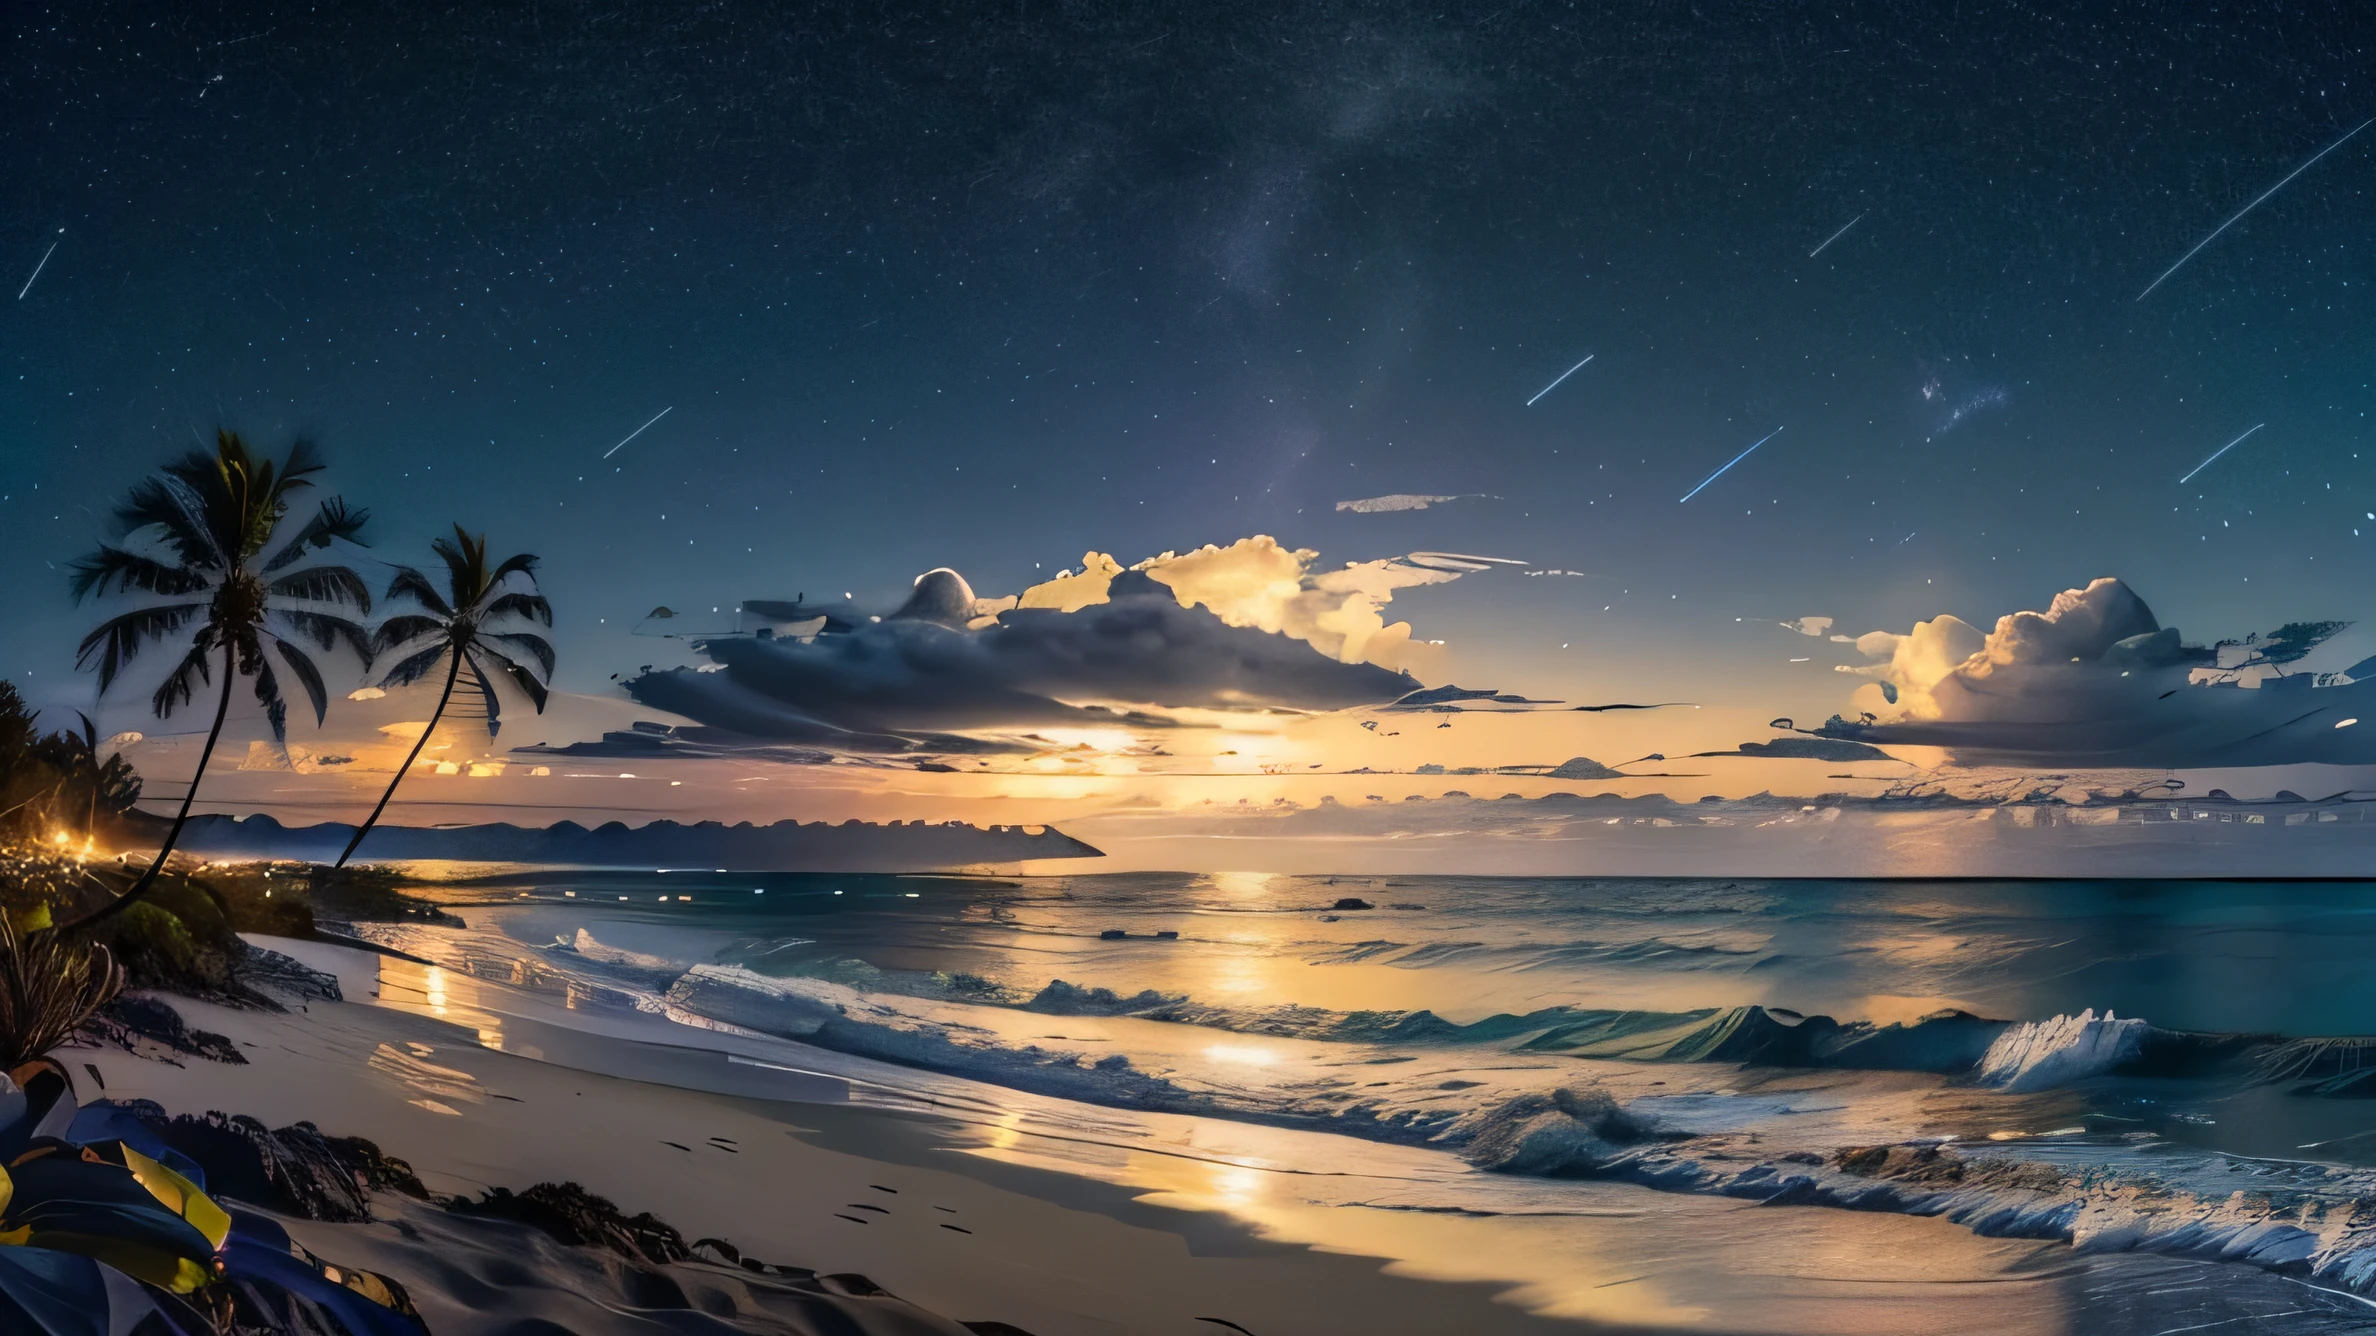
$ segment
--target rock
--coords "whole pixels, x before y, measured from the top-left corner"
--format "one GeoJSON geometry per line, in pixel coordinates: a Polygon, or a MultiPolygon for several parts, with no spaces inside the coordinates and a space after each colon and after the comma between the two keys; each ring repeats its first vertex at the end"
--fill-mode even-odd
{"type": "Polygon", "coordinates": [[[114,1101],[167,1146],[194,1160],[205,1173],[209,1193],[303,1218],[340,1223],[368,1222],[368,1196],[375,1190],[395,1191],[426,1200],[429,1194],[406,1162],[384,1154],[368,1139],[328,1137],[307,1121],[274,1131],[252,1117],[210,1112],[202,1118],[185,1115],[169,1117],[151,1100],[114,1101]]]}
{"type": "Polygon", "coordinates": [[[162,1057],[155,1049],[235,1065],[245,1065],[247,1061],[234,1042],[224,1035],[188,1027],[179,1013],[163,1000],[147,994],[123,994],[107,1003],[82,1026],[78,1033],[87,1040],[117,1047],[142,1056],[162,1057]]]}
{"type": "Polygon", "coordinates": [[[343,1001],[337,976],[310,967],[284,954],[250,946],[245,956],[233,965],[234,978],[251,988],[268,989],[301,998],[329,1001],[343,1001]]]}
{"type": "Polygon", "coordinates": [[[1330,907],[1335,910],[1348,911],[1369,910],[1375,908],[1372,903],[1358,897],[1345,897],[1339,899],[1330,907]]]}
{"type": "Polygon", "coordinates": [[[574,1182],[540,1183],[516,1194],[502,1187],[491,1188],[477,1201],[457,1197],[444,1202],[445,1209],[456,1214],[506,1219],[534,1227],[563,1243],[601,1248],[627,1258],[659,1265],[685,1260],[693,1255],[679,1231],[646,1212],[629,1218],[608,1200],[590,1193],[574,1182]]]}
{"type": "Polygon", "coordinates": [[[1123,929],[1107,929],[1100,933],[1100,940],[1121,940],[1126,938],[1127,934],[1123,929]]]}

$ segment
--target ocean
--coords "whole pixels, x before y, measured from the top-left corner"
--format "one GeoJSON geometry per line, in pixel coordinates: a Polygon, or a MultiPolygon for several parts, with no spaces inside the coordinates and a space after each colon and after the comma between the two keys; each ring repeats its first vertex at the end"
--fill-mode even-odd
{"type": "MultiPolygon", "coordinates": [[[[2051,1268],[2078,1256],[2122,1261],[2071,1286],[2073,1314],[2208,1285],[2283,1281],[2310,1304],[2287,1330],[2350,1330],[2376,1313],[2376,1253],[2363,1226],[2376,1210],[2376,883],[1710,880],[1121,874],[1027,878],[484,870],[420,886],[469,926],[360,925],[357,930],[435,964],[415,1002],[472,977],[552,1000],[538,1027],[632,1016],[694,1047],[763,1035],[786,1072],[864,1077],[846,1087],[962,1115],[988,1130],[973,1150],[1161,1189],[1111,1155],[1178,1136],[1223,1173],[1187,1195],[1281,1237],[1420,1263],[1345,1214],[1415,1213],[1433,1220],[1435,1255],[1477,1255],[1463,1279],[1502,1279],[1531,1311],[1613,1319],[1573,1261],[1531,1268],[1493,1257],[1491,1220],[1532,1219],[1546,1240],[1595,1238],[1620,1216],[1747,1260],[1796,1229],[1822,1232],[1836,1264],[1860,1275],[1907,1246],[1897,1237],[1867,1258],[1840,1240],[1872,1215],[2046,1250],[1988,1266],[2051,1268]],[[1225,1175],[1291,1167],[1301,1208],[1287,1224],[1278,1192],[1232,1192],[1225,1175]],[[1748,1220],[1708,1203],[1792,1207],[1748,1220]]],[[[1724,1328],[1725,1307],[1677,1296],[1654,1324],[1724,1328]]],[[[502,1018],[486,1017],[481,1040],[502,1045],[502,1018]]]]}

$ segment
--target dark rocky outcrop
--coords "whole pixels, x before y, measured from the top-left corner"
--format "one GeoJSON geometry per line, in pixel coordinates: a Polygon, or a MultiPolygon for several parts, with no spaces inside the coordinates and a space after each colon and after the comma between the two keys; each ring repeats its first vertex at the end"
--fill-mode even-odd
{"type": "MultiPolygon", "coordinates": [[[[576,1182],[540,1183],[518,1193],[497,1186],[475,1200],[457,1197],[444,1201],[445,1209],[456,1214],[508,1220],[532,1226],[563,1243],[604,1249],[626,1258],[659,1265],[685,1260],[694,1255],[680,1232],[647,1212],[628,1217],[608,1200],[588,1192],[576,1182]]],[[[702,1240],[713,1248],[732,1249],[718,1240],[702,1240]]],[[[727,1259],[739,1265],[739,1253],[727,1259]]]]}
{"type": "Polygon", "coordinates": [[[248,1062],[232,1040],[222,1035],[188,1026],[180,1014],[159,998],[143,994],[123,994],[106,1004],[81,1027],[80,1033],[86,1041],[112,1046],[143,1056],[159,1056],[160,1048],[174,1054],[239,1065],[248,1062]]]}

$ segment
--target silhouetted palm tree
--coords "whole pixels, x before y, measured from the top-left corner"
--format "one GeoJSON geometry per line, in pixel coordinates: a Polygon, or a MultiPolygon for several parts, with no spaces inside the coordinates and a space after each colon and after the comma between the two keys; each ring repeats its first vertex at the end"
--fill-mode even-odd
{"type": "Polygon", "coordinates": [[[335,865],[342,867],[380,817],[437,726],[466,668],[484,701],[490,739],[500,728],[500,704],[494,683],[498,675],[508,678],[542,713],[556,656],[548,640],[530,631],[489,629],[508,622],[552,624],[551,607],[535,586],[536,556],[521,553],[489,568],[485,535],[474,537],[455,524],[453,540],[436,539],[431,548],[448,568],[444,594],[418,569],[399,568],[386,593],[387,602],[408,598],[424,611],[387,618],[372,641],[375,655],[410,650],[386,673],[382,688],[405,686],[423,680],[443,664],[447,669],[444,685],[431,718],[375,808],[356,831],[335,865]],[[505,587],[515,575],[525,581],[527,589],[505,587]],[[535,661],[535,672],[518,660],[524,657],[535,661]]]}
{"type": "Polygon", "coordinates": [[[62,790],[82,801],[86,840],[94,833],[99,810],[105,809],[113,819],[131,808],[138,800],[143,785],[136,772],[118,751],[102,756],[95,723],[88,714],[77,712],[81,729],[67,728],[39,739],[32,747],[33,755],[60,776],[62,790]]]}
{"type": "Polygon", "coordinates": [[[75,599],[136,591],[162,600],[110,619],[88,635],[78,649],[78,666],[97,669],[102,695],[146,645],[179,640],[192,626],[187,652],[152,695],[152,709],[161,720],[192,700],[196,684],[210,684],[218,660],[223,675],[214,718],[182,804],[154,861],[126,893],[65,927],[71,931],[122,911],[150,889],[179,839],[227,715],[235,677],[250,677],[278,740],[285,742],[286,700],[266,650],[268,646],[296,680],[321,722],[327,707],[322,675],[296,638],[326,651],[343,642],[369,662],[369,633],[341,612],[370,609],[370,591],[354,570],[339,564],[305,564],[309,554],[339,540],[356,541],[368,515],[331,497],[291,535],[281,533],[295,493],[310,488],[322,465],[312,443],[299,439],[280,466],[251,454],[237,434],[220,430],[214,452],[194,451],[140,482],[114,512],[123,536],[73,564],[75,599]]]}

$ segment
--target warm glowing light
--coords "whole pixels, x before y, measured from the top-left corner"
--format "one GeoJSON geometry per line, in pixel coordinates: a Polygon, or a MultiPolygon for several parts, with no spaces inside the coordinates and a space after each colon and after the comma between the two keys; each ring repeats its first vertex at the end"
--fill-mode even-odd
{"type": "Polygon", "coordinates": [[[1245,1205],[1260,1197],[1265,1178],[1260,1171],[1237,1165],[1215,1164],[1212,1168],[1214,1194],[1222,1201],[1230,1205],[1245,1205]]]}
{"type": "Polygon", "coordinates": [[[1206,1057],[1218,1062],[1255,1066],[1269,1066],[1275,1064],[1277,1056],[1269,1050],[1245,1045],[1215,1044],[1204,1049],[1206,1057]]]}
{"type": "Polygon", "coordinates": [[[1038,731],[1040,736],[1062,747],[1086,746],[1104,753],[1120,752],[1138,745],[1139,739],[1126,729],[1116,728],[1085,727],[1081,728],[1043,728],[1038,731]]]}

